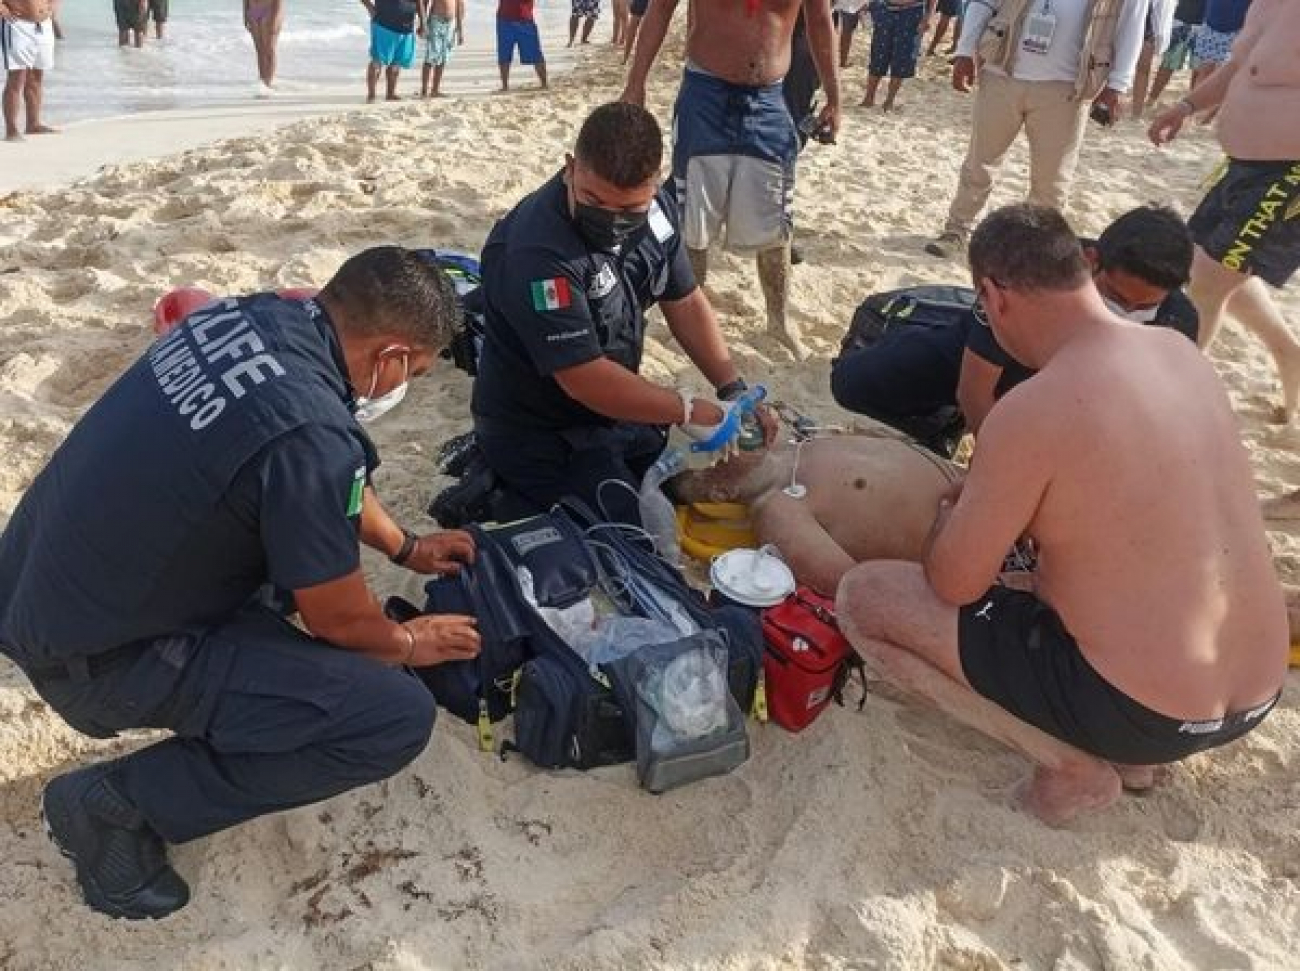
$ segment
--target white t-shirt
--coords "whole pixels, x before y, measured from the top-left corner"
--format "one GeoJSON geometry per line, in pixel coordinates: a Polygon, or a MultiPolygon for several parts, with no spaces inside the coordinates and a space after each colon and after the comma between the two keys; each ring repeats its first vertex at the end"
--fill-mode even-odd
{"type": "Polygon", "coordinates": [[[1033,0],[1022,35],[1020,48],[1012,65],[1012,74],[1017,80],[1071,82],[1077,79],[1091,0],[1033,0]],[[1038,53],[1031,49],[1033,25],[1052,18],[1056,20],[1045,52],[1038,53]]]}
{"type": "Polygon", "coordinates": [[[871,0],[834,0],[832,6],[832,10],[855,14],[859,12],[871,2],[871,0]]]}

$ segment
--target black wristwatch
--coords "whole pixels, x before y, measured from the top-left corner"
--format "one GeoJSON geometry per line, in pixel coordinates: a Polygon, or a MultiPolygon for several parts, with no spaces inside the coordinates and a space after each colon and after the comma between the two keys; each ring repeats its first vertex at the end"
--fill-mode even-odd
{"type": "Polygon", "coordinates": [[[728,402],[748,391],[748,386],[744,379],[739,377],[721,386],[716,389],[717,398],[722,401],[728,402]]]}
{"type": "Polygon", "coordinates": [[[403,541],[398,550],[389,557],[390,562],[400,566],[405,564],[415,550],[420,537],[408,529],[402,527],[403,541]]]}

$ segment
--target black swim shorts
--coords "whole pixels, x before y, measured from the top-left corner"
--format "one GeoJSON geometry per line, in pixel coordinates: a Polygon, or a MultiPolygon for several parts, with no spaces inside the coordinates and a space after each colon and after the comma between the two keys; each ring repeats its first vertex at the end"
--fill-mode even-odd
{"type": "Polygon", "coordinates": [[[1253,709],[1208,721],[1187,722],[1167,717],[1136,702],[1104,680],[1088,662],[1054,610],[1031,594],[996,585],[977,601],[962,608],[959,615],[959,651],[964,674],[975,691],[1026,722],[1063,741],[1106,761],[1132,765],[1165,764],[1234,740],[1256,727],[1276,703],[1277,697],[1253,709]]]}
{"type": "Polygon", "coordinates": [[[1282,287],[1300,267],[1300,161],[1265,162],[1229,160],[1217,181],[1209,191],[1189,221],[1189,227],[1195,241],[1208,255],[1231,270],[1257,276],[1274,287],[1282,287]]]}

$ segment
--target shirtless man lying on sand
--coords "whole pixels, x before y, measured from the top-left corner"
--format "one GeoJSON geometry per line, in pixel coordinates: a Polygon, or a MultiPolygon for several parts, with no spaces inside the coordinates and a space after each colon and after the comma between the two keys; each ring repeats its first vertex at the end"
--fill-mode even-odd
{"type": "MultiPolygon", "coordinates": [[[[777,543],[801,579],[823,588],[852,558],[878,558],[847,570],[838,588],[839,615],[844,632],[881,676],[1029,756],[1039,766],[1024,799],[1027,808],[1052,825],[1113,802],[1124,785],[1143,789],[1154,782],[1154,767],[1230,741],[1256,727],[1276,701],[1287,670],[1287,614],[1267,546],[1252,477],[1226,397],[1213,371],[1189,343],[1174,335],[1122,322],[1100,302],[1065,221],[1052,210],[1017,205],[992,214],[972,239],[970,265],[998,340],[1018,359],[1042,373],[1005,397],[989,415],[970,476],[947,486],[945,470],[919,453],[900,460],[908,446],[861,439],[847,459],[835,455],[848,439],[827,440],[804,450],[801,481],[812,485],[801,513],[769,494],[754,506],[759,538],[777,543]],[[996,584],[1006,551],[1025,534],[1034,538],[1040,555],[1032,594],[996,584]],[[928,542],[917,537],[937,503],[940,511],[928,542]],[[862,503],[844,500],[861,479],[862,503]],[[874,465],[893,481],[881,482],[866,474],[874,465]]],[[[741,493],[774,486],[789,459],[773,459],[742,479],[741,493]]],[[[729,498],[707,474],[677,483],[683,499],[729,498]]]]}
{"type": "Polygon", "coordinates": [[[774,544],[801,583],[832,596],[844,575],[858,562],[880,559],[920,562],[939,501],[961,474],[960,467],[898,437],[841,435],[808,442],[799,450],[796,470],[796,450],[787,446],[766,451],[742,452],[714,468],[681,474],[671,483],[676,499],[683,502],[740,502],[748,505],[755,533],[762,544],[774,544]],[[794,498],[782,491],[794,480],[807,490],[803,498],[794,498]]]}

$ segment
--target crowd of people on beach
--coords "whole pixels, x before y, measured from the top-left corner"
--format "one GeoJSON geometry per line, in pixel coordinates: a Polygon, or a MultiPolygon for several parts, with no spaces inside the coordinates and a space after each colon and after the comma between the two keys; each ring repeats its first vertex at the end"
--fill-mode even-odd
{"type": "MultiPolygon", "coordinates": [[[[778,488],[801,460],[777,444],[778,412],[757,407],[760,444],[683,483],[702,497],[745,496],[760,539],[778,546],[801,582],[834,597],[841,629],[878,677],[1023,754],[1035,767],[1023,805],[1052,826],[1156,784],[1168,765],[1240,739],[1269,716],[1285,684],[1290,630],[1247,452],[1227,395],[1205,352],[1229,315],[1269,346],[1281,376],[1280,422],[1293,420],[1300,395],[1300,345],[1269,296],[1300,270],[1300,22],[1288,0],[1212,0],[1174,5],[1141,0],[900,0],[855,3],[831,0],[741,0],[690,4],[685,65],[672,117],[670,178],[663,182],[665,127],[645,106],[648,82],[680,2],[656,0],[615,19],[631,55],[620,99],[591,110],[561,168],[497,223],[482,247],[482,341],[468,416],[490,518],[509,522],[575,496],[619,522],[637,526],[641,484],[674,433],[725,456],[735,449],[750,388],[719,326],[707,286],[712,249],[753,256],[769,335],[798,360],[811,355],[790,302],[795,179],[802,147],[838,140],[852,27],[866,14],[874,24],[866,102],[893,111],[936,12],[953,24],[951,86],[972,96],[970,140],[945,224],[925,253],[969,263],[952,281],[967,303],[947,326],[923,326],[902,315],[856,333],[832,364],[827,398],[896,429],[942,478],[919,519],[861,501],[873,476],[916,498],[907,469],[861,436],[823,439],[799,490],[778,488]],[[1214,114],[1226,162],[1188,221],[1167,206],[1140,206],[1086,239],[1063,216],[1089,117],[1106,126],[1122,118],[1144,50],[1172,73],[1190,43],[1202,78],[1149,122],[1150,141],[1167,145],[1191,119],[1214,114]],[[640,375],[648,311],[655,306],[711,393],[658,384],[640,375]],[[1022,132],[1031,154],[1027,201],[983,213],[1001,163],[1022,132]],[[963,437],[974,458],[951,464],[963,437]]],[[[0,647],[67,722],[92,737],[147,725],[174,733],[128,756],[55,776],[42,795],[44,817],[91,907],[122,917],[165,917],[190,897],[165,848],[390,776],[418,756],[431,737],[436,701],[404,669],[475,657],[482,641],[475,617],[438,613],[399,623],[385,615],[362,574],[359,542],[422,575],[473,569],[475,541],[461,529],[418,534],[387,513],[370,480],[379,457],[363,426],[400,405],[410,380],[432,371],[463,321],[449,278],[419,252],[383,245],[351,257],[313,299],[263,294],[208,303],[151,348],[84,417],[25,495],[0,539],[0,647]],[[283,621],[286,593],[302,627],[283,621]]],[[[375,19],[369,95],[384,75],[390,97],[420,29],[449,49],[458,8],[362,0],[375,19]]],[[[501,0],[498,39],[547,81],[530,0],[501,0]]],[[[587,38],[595,4],[574,3],[574,40],[587,38]]]]}

